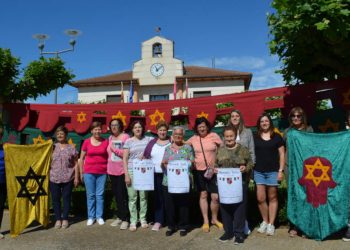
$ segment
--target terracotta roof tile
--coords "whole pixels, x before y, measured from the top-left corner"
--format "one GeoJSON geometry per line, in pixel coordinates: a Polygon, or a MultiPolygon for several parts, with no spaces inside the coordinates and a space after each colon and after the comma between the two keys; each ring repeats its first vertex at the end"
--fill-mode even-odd
{"type": "MultiPolygon", "coordinates": [[[[196,79],[201,80],[204,78],[208,78],[212,79],[219,78],[234,78],[243,79],[245,83],[247,90],[248,88],[253,74],[247,72],[243,72],[237,71],[227,70],[212,68],[196,66],[184,66],[184,76],[176,77],[180,80],[182,79],[189,78],[192,80],[196,79]]],[[[103,76],[85,79],[79,80],[72,83],[71,85],[75,87],[89,86],[106,85],[112,85],[119,84],[123,81],[127,82],[133,80],[138,80],[132,78],[132,71],[126,71],[118,73],[103,76]]]]}

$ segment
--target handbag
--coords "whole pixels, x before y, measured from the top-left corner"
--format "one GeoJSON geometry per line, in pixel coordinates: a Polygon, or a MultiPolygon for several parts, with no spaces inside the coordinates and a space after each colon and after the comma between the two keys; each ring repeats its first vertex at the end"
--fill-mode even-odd
{"type": "Polygon", "coordinates": [[[204,157],[205,163],[207,167],[205,172],[203,176],[207,179],[209,180],[213,177],[214,173],[214,170],[211,168],[209,166],[206,159],[202,143],[201,138],[200,136],[200,143],[202,151],[204,157]]]}

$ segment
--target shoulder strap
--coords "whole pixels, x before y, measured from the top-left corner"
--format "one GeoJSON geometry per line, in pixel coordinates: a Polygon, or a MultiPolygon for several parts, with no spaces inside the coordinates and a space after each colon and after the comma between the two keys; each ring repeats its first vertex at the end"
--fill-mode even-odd
{"type": "Polygon", "coordinates": [[[203,147],[201,138],[199,135],[200,143],[201,147],[205,162],[205,163],[208,169],[208,167],[209,167],[207,162],[203,147]]]}

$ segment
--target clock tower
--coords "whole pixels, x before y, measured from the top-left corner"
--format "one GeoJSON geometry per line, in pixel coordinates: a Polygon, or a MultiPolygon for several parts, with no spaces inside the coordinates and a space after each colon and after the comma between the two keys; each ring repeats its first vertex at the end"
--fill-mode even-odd
{"type": "Polygon", "coordinates": [[[140,86],[163,85],[173,85],[176,77],[183,76],[183,61],[178,59],[174,58],[174,42],[170,40],[164,38],[160,36],[156,36],[142,43],[142,59],[134,63],[133,68],[132,74],[134,79],[138,79],[140,86]]]}

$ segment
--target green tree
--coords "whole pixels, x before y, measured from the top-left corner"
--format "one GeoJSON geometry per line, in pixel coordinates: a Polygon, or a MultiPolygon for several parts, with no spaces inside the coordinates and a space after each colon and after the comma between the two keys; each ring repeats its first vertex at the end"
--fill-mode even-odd
{"type": "Polygon", "coordinates": [[[278,56],[283,65],[278,72],[282,74],[287,85],[303,82],[323,81],[325,78],[330,80],[350,76],[350,38],[349,34],[350,30],[350,0],[306,0],[302,1],[286,0],[272,0],[272,6],[275,10],[274,13],[268,15],[268,22],[271,40],[269,41],[270,52],[278,56]]]}
{"type": "Polygon", "coordinates": [[[29,65],[22,70],[19,69],[20,64],[20,60],[12,55],[9,49],[4,49],[0,48],[0,104],[6,102],[23,101],[29,98],[33,98],[35,99],[40,95],[47,95],[51,90],[62,87],[66,84],[71,82],[74,76],[71,72],[64,67],[64,62],[59,58],[51,58],[47,59],[42,57],[38,60],[30,62],[29,65]]]}

